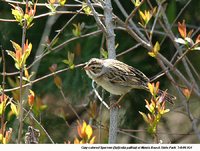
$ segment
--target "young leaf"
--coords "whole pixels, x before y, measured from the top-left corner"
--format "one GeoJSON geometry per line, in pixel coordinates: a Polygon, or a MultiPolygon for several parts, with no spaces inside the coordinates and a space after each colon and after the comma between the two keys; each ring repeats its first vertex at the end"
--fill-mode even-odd
{"type": "Polygon", "coordinates": [[[54,76],[54,82],[56,86],[60,89],[62,88],[62,80],[59,76],[55,75],[57,76],[54,76]]]}
{"type": "Polygon", "coordinates": [[[135,6],[136,7],[140,6],[141,2],[140,0],[131,0],[132,2],[135,6]]]}
{"type": "Polygon", "coordinates": [[[11,56],[14,60],[16,63],[17,59],[16,61],[16,55],[13,51],[7,50],[6,49],[7,54],[11,56]]]}
{"type": "Polygon", "coordinates": [[[86,133],[88,141],[90,139],[93,133],[93,131],[90,125],[87,125],[85,129],[85,133],[86,133]]]}
{"type": "Polygon", "coordinates": [[[197,43],[200,44],[200,34],[199,34],[196,39],[195,42],[196,45],[197,43]]]}
{"type": "Polygon", "coordinates": [[[24,54],[22,55],[22,59],[20,63],[20,67],[23,67],[21,66],[26,64],[26,61],[30,54],[32,49],[32,45],[30,42],[28,45],[28,40],[27,40],[25,45],[24,48],[24,54]]]}
{"type": "Polygon", "coordinates": [[[186,38],[187,34],[185,22],[185,21],[184,19],[182,23],[178,22],[178,30],[179,32],[182,37],[182,38],[186,38]]]}
{"type": "Polygon", "coordinates": [[[15,8],[10,10],[12,10],[12,14],[17,22],[19,22],[19,25],[23,26],[23,21],[24,13],[22,8],[18,6],[13,6],[15,5],[9,4],[15,8]]]}
{"type": "Polygon", "coordinates": [[[183,88],[185,89],[182,89],[182,92],[187,99],[188,101],[191,95],[191,93],[192,91],[187,88],[183,88]]]}
{"type": "Polygon", "coordinates": [[[90,15],[92,12],[92,11],[89,6],[88,7],[86,3],[82,3],[82,7],[84,12],[85,12],[86,15],[90,15]]]}
{"type": "Polygon", "coordinates": [[[149,123],[149,121],[145,113],[139,111],[139,112],[142,116],[145,122],[148,123],[149,123]]]}
{"type": "Polygon", "coordinates": [[[150,84],[152,83],[148,83],[148,88],[152,96],[153,95],[154,97],[154,83],[150,84]]]}
{"type": "Polygon", "coordinates": [[[81,29],[82,31],[81,24],[79,23],[77,24],[73,24],[74,28],[72,31],[74,36],[78,37],[81,36],[81,29]]]}
{"type": "Polygon", "coordinates": [[[11,40],[10,40],[14,49],[16,50],[14,51],[21,51],[22,49],[20,45],[11,40]]]}
{"type": "Polygon", "coordinates": [[[184,39],[180,38],[175,38],[174,41],[178,43],[186,45],[187,43],[184,39]]]}
{"type": "Polygon", "coordinates": [[[59,0],[59,4],[62,6],[64,6],[66,2],[66,0],[59,0]]]}
{"type": "Polygon", "coordinates": [[[150,52],[147,53],[152,57],[156,57],[160,49],[160,45],[158,41],[157,41],[155,45],[154,46],[153,50],[150,52]]]}
{"type": "Polygon", "coordinates": [[[80,144],[80,142],[78,138],[76,137],[74,140],[74,144],[80,144]]]}
{"type": "Polygon", "coordinates": [[[68,59],[61,61],[64,63],[68,65],[69,65],[70,69],[74,69],[74,65],[75,66],[73,62],[74,62],[74,56],[75,56],[73,52],[72,54],[69,50],[68,53],[67,59],[68,57],[68,59]]]}
{"type": "Polygon", "coordinates": [[[29,88],[29,92],[30,94],[28,96],[28,102],[29,106],[33,106],[35,98],[35,93],[30,89],[29,88]]]}
{"type": "Polygon", "coordinates": [[[142,21],[142,24],[145,28],[151,18],[152,16],[152,15],[148,9],[148,11],[146,10],[143,12],[139,10],[139,14],[142,21]]]}
{"type": "Polygon", "coordinates": [[[108,52],[102,48],[101,47],[100,52],[103,57],[103,58],[107,59],[108,57],[108,52]]]}
{"type": "Polygon", "coordinates": [[[52,64],[50,68],[49,66],[49,69],[52,73],[56,71],[57,69],[57,64],[53,64],[53,66],[52,64]]]}
{"type": "Polygon", "coordinates": [[[56,8],[58,8],[53,5],[55,4],[53,4],[49,2],[50,3],[45,3],[45,6],[50,10],[52,14],[50,15],[52,15],[56,12],[56,8]]]}
{"type": "Polygon", "coordinates": [[[17,117],[19,113],[17,108],[15,104],[11,102],[10,105],[12,111],[17,117]]]}
{"type": "Polygon", "coordinates": [[[1,102],[0,105],[0,115],[2,115],[5,109],[5,102],[1,102]]]}
{"type": "Polygon", "coordinates": [[[95,140],[95,138],[97,137],[93,136],[89,143],[90,144],[94,144],[95,140]]]}

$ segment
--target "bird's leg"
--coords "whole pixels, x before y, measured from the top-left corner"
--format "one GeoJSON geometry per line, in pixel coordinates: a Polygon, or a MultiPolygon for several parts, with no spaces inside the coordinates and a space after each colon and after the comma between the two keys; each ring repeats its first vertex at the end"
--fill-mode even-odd
{"type": "Polygon", "coordinates": [[[125,95],[126,94],[122,95],[121,95],[119,99],[118,98],[117,102],[115,102],[112,104],[111,104],[110,108],[116,107],[121,108],[121,105],[120,107],[119,103],[123,98],[125,95]]]}

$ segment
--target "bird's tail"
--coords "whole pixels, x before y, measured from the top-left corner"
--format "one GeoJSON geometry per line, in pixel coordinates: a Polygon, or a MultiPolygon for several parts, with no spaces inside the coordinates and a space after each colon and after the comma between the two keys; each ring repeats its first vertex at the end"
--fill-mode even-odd
{"type": "Polygon", "coordinates": [[[174,104],[174,99],[175,101],[176,97],[170,94],[165,91],[159,89],[159,90],[157,95],[163,98],[163,101],[167,101],[172,104],[174,104]]]}

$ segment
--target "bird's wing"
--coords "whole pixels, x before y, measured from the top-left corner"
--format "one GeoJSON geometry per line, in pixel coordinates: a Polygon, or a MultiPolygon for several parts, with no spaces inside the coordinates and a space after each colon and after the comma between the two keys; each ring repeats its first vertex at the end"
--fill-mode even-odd
{"type": "Polygon", "coordinates": [[[149,80],[142,72],[137,69],[133,68],[133,67],[118,61],[113,64],[111,64],[113,65],[107,68],[109,68],[107,72],[107,76],[106,76],[110,81],[112,83],[117,83],[124,86],[133,86],[138,87],[143,85],[146,86],[149,80]]]}

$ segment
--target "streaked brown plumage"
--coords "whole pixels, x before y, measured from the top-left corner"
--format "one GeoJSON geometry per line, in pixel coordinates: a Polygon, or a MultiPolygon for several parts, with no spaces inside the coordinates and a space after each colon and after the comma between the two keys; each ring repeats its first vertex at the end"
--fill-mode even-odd
{"type": "MultiPolygon", "coordinates": [[[[99,85],[112,94],[117,95],[123,95],[129,92],[130,90],[135,89],[143,89],[147,91],[149,91],[147,84],[151,81],[149,79],[147,76],[137,69],[133,68],[133,67],[126,64],[117,60],[111,59],[101,59],[93,58],[88,61],[88,62],[84,68],[88,76],[92,79],[99,85]]],[[[166,93],[164,99],[169,102],[172,103],[177,98],[173,96],[167,93],[166,93]]],[[[158,94],[161,95],[165,92],[161,90],[159,90],[158,94]]]]}

